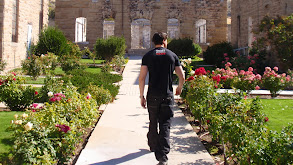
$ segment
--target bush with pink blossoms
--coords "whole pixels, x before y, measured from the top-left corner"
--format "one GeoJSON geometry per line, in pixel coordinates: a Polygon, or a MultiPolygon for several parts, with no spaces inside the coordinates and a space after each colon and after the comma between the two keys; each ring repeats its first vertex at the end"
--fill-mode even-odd
{"type": "Polygon", "coordinates": [[[261,86],[270,91],[271,95],[271,97],[275,97],[277,96],[279,91],[284,89],[288,86],[290,85],[291,81],[291,76],[286,74],[287,73],[279,74],[278,73],[278,67],[274,67],[272,70],[270,67],[266,67],[265,70],[264,74],[262,78],[262,82],[261,86]]]}
{"type": "Polygon", "coordinates": [[[247,71],[241,70],[239,73],[239,74],[238,78],[236,78],[233,84],[233,87],[237,88],[235,89],[240,89],[240,90],[248,93],[252,90],[259,89],[258,86],[260,82],[262,77],[258,74],[254,74],[253,72],[253,68],[251,67],[249,67],[247,71]]]}

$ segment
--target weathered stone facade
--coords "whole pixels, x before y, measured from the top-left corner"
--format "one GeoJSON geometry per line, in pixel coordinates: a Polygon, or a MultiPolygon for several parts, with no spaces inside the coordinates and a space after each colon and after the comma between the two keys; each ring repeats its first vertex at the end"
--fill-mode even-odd
{"type": "Polygon", "coordinates": [[[102,38],[104,33],[103,24],[104,20],[111,19],[115,20],[115,25],[114,34],[117,36],[123,36],[125,37],[128,48],[146,47],[152,43],[150,38],[155,32],[160,31],[166,32],[173,29],[176,30],[172,35],[180,38],[187,37],[193,38],[195,42],[198,34],[196,24],[197,20],[205,20],[205,42],[200,43],[204,47],[222,41],[227,41],[227,0],[56,0],[56,13],[55,20],[56,26],[60,28],[71,41],[75,41],[75,37],[76,33],[75,28],[76,18],[82,17],[86,18],[86,42],[78,43],[91,48],[98,37],[102,38]],[[145,20],[150,22],[150,25],[145,26],[141,25],[141,28],[135,26],[135,20],[145,20]],[[168,20],[178,19],[177,27],[168,27],[168,20]],[[139,42],[143,43],[148,42],[147,44],[141,45],[131,42],[138,42],[137,40],[142,40],[138,38],[144,38],[144,40],[139,42]],[[141,32],[145,34],[141,34],[130,34],[135,32],[141,32]]]}
{"type": "Polygon", "coordinates": [[[38,39],[39,32],[41,31],[43,26],[47,25],[48,19],[48,0],[0,0],[0,43],[1,41],[0,50],[0,56],[7,64],[5,71],[21,66],[21,61],[27,57],[27,47],[30,41],[34,44],[38,39]],[[16,32],[15,39],[12,39],[13,19],[13,15],[16,19],[16,32]],[[16,4],[16,8],[15,9],[14,4],[16,4]],[[14,15],[13,12],[15,13],[16,10],[16,14],[14,15]]]}
{"type": "Polygon", "coordinates": [[[232,18],[232,30],[231,39],[232,45],[236,48],[247,47],[251,46],[251,44],[256,36],[251,32],[257,30],[257,26],[260,24],[263,17],[267,15],[271,17],[282,16],[287,16],[293,13],[293,0],[245,0],[247,1],[239,0],[232,0],[232,12],[231,10],[232,18]]]}

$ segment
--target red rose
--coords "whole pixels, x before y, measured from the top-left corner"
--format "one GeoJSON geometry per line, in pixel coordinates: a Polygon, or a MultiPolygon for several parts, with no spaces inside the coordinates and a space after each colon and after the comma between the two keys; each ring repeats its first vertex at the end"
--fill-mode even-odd
{"type": "Polygon", "coordinates": [[[191,81],[195,79],[192,75],[191,77],[188,78],[187,81],[191,81]]]}
{"type": "Polygon", "coordinates": [[[38,91],[35,91],[34,94],[37,95],[38,95],[38,91]]]}
{"type": "Polygon", "coordinates": [[[269,118],[267,117],[264,118],[265,122],[268,122],[269,118]]]}

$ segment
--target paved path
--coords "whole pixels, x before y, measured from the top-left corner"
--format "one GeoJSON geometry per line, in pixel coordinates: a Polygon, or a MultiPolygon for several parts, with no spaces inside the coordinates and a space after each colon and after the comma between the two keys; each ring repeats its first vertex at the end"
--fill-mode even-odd
{"type": "MultiPolygon", "coordinates": [[[[139,70],[140,69],[141,57],[131,56],[123,74],[123,81],[119,83],[121,84],[120,91],[114,103],[108,104],[101,118],[93,132],[85,148],[77,161],[76,165],[114,165],[118,164],[125,165],[155,165],[158,163],[155,158],[154,153],[150,152],[147,143],[146,135],[148,130],[148,115],[147,110],[140,107],[138,80],[139,70]]],[[[171,150],[169,154],[169,165],[191,165],[196,164],[200,165],[205,164],[214,164],[214,162],[187,121],[181,111],[178,108],[175,112],[171,128],[171,150]]]]}

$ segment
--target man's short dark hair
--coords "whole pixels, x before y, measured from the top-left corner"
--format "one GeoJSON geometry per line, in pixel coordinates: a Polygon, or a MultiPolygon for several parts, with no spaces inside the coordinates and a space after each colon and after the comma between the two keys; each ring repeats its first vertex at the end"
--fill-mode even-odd
{"type": "Polygon", "coordinates": [[[163,44],[163,40],[166,40],[167,38],[167,34],[162,32],[157,32],[153,35],[152,42],[156,45],[162,45],[163,44]]]}

